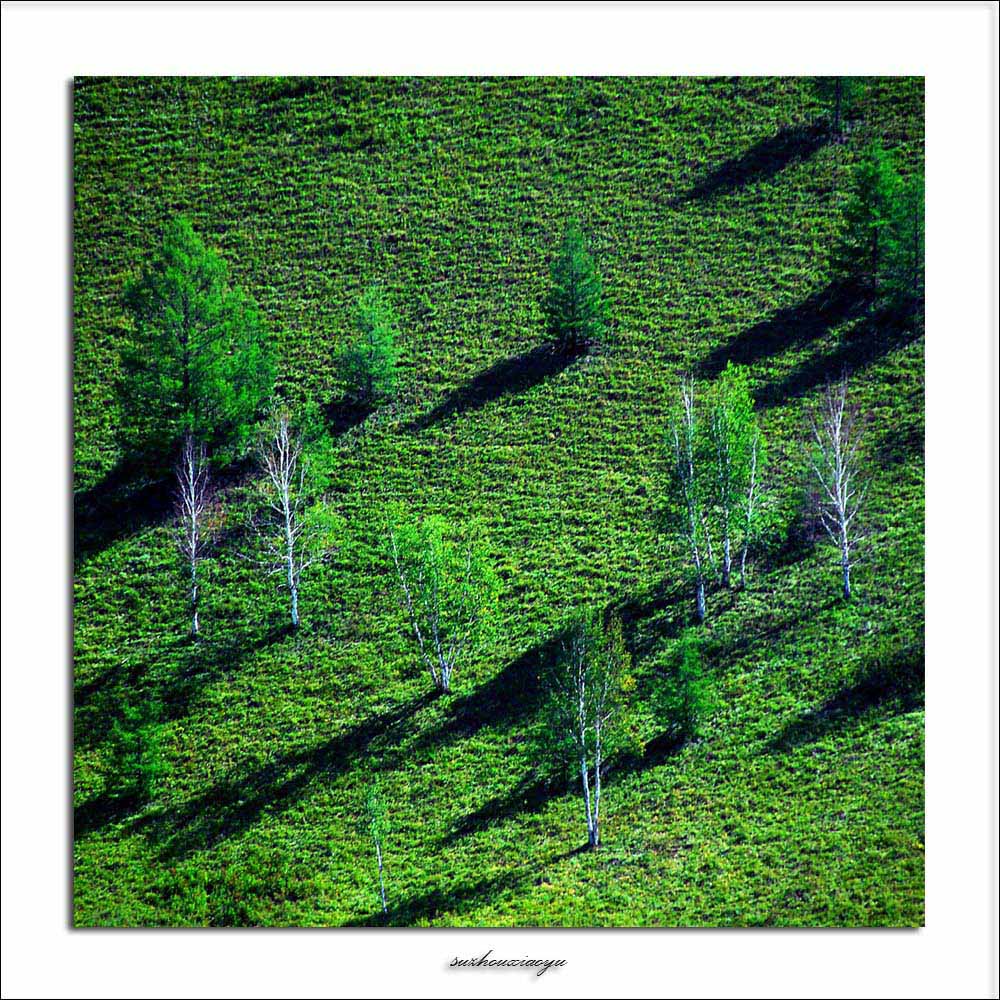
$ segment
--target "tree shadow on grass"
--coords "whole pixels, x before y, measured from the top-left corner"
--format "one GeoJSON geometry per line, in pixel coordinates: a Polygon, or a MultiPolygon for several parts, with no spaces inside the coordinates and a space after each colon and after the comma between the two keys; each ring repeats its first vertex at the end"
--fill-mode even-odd
{"type": "MultiPolygon", "coordinates": [[[[541,774],[531,770],[509,792],[491,797],[476,809],[460,819],[443,838],[444,843],[451,844],[489,828],[542,809],[548,802],[566,795],[581,795],[577,775],[560,776],[541,774]]],[[[602,779],[606,788],[624,776],[660,766],[677,753],[685,744],[685,739],[673,732],[662,732],[647,743],[642,753],[627,754],[610,763],[605,771],[602,767],[602,779]]]]}
{"type": "MultiPolygon", "coordinates": [[[[165,458],[138,457],[123,460],[92,487],[74,493],[74,563],[78,566],[114,543],[148,528],[164,523],[172,517],[175,488],[175,479],[171,469],[172,463],[165,458]]],[[[251,460],[246,458],[213,471],[213,483],[216,490],[229,488],[245,478],[252,466],[251,460]]]]}
{"type": "Polygon", "coordinates": [[[438,888],[406,898],[388,908],[388,914],[377,909],[356,920],[345,922],[344,926],[389,926],[406,927],[425,922],[431,922],[446,914],[452,916],[463,915],[478,906],[490,903],[503,893],[526,888],[530,884],[541,885],[548,869],[587,850],[587,845],[583,844],[545,860],[543,864],[530,864],[498,875],[445,888],[438,888]]]}
{"type": "Polygon", "coordinates": [[[566,369],[585,355],[586,351],[562,352],[547,343],[520,355],[499,361],[478,374],[468,383],[452,392],[429,412],[413,419],[405,428],[412,432],[423,430],[446,420],[454,415],[480,408],[502,397],[522,393],[566,369]]]}
{"type": "Polygon", "coordinates": [[[817,709],[808,712],[786,725],[769,743],[768,748],[771,753],[788,752],[800,746],[818,742],[828,735],[852,727],[870,713],[878,711],[902,714],[920,707],[924,702],[924,651],[922,645],[909,644],[887,658],[870,663],[862,672],[859,679],[827,700],[817,709]]]}
{"type": "Polygon", "coordinates": [[[374,412],[374,407],[368,404],[357,402],[344,398],[331,401],[321,408],[331,433],[337,437],[341,436],[362,423],[374,412]]]}
{"type": "Polygon", "coordinates": [[[610,609],[619,614],[622,620],[624,639],[628,650],[634,658],[640,659],[648,655],[659,642],[676,638],[683,629],[696,624],[694,590],[693,585],[680,584],[669,588],[665,581],[643,594],[627,597],[611,605],[610,609]]]}
{"type": "Polygon", "coordinates": [[[766,409],[806,395],[813,390],[844,375],[860,371],[892,352],[903,348],[919,339],[923,335],[906,317],[887,310],[869,313],[852,327],[833,350],[820,353],[805,361],[781,378],[761,385],[757,392],[757,409],[766,409]]]}
{"type": "Polygon", "coordinates": [[[561,632],[536,643],[524,653],[501,670],[489,681],[467,694],[455,697],[449,706],[446,718],[435,728],[418,736],[409,746],[415,753],[432,749],[452,740],[472,736],[484,727],[511,728],[531,715],[539,706],[543,693],[539,678],[544,667],[557,654],[562,636],[561,632]]]}
{"type": "Polygon", "coordinates": [[[735,364],[753,364],[817,340],[841,323],[864,314],[868,306],[867,298],[848,282],[834,281],[826,287],[813,293],[800,303],[780,309],[766,319],[716,347],[698,366],[698,373],[704,377],[713,377],[720,373],[730,361],[735,364]]]}
{"type": "Polygon", "coordinates": [[[127,461],[119,464],[94,486],[74,493],[73,503],[74,519],[74,561],[78,565],[120,539],[162,522],[169,517],[172,509],[174,483],[170,475],[151,475],[144,466],[127,461]]]}
{"type": "Polygon", "coordinates": [[[280,641],[293,632],[287,624],[270,627],[259,634],[236,635],[233,639],[217,640],[206,637],[194,640],[187,636],[165,644],[139,661],[115,664],[92,681],[74,688],[74,746],[78,749],[94,748],[107,738],[117,720],[121,720],[126,703],[140,698],[161,705],[161,722],[171,721],[187,714],[193,701],[204,688],[236,671],[247,657],[280,641]]]}
{"type": "Polygon", "coordinates": [[[267,765],[235,770],[217,785],[178,808],[140,817],[136,825],[157,845],[161,858],[174,858],[211,848],[223,840],[240,834],[267,814],[280,812],[290,807],[320,778],[330,778],[348,770],[361,755],[377,751],[388,751],[398,739],[400,726],[435,696],[431,693],[426,693],[349,728],[343,733],[304,750],[283,755],[267,765]]]}
{"type": "Polygon", "coordinates": [[[676,208],[695,200],[707,200],[733,192],[746,186],[771,179],[792,162],[808,159],[833,137],[825,123],[817,122],[783,127],[775,134],[759,141],[743,153],[724,162],[695,183],[690,190],[675,197],[668,202],[669,207],[676,208]]]}

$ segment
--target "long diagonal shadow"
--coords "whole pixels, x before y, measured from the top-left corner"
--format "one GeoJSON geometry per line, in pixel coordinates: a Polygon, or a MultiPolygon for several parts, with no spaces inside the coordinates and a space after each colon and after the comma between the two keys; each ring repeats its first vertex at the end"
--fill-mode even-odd
{"type": "Polygon", "coordinates": [[[221,782],[178,809],[140,817],[135,824],[158,846],[162,857],[175,857],[210,848],[224,839],[237,835],[256,823],[264,813],[288,809],[321,776],[329,777],[346,772],[361,755],[374,749],[388,750],[399,735],[399,727],[434,696],[426,693],[351,727],[343,733],[308,749],[285,755],[262,767],[235,770],[221,782]]]}
{"type": "Polygon", "coordinates": [[[757,408],[763,410],[803,396],[833,379],[862,370],[894,351],[903,348],[919,339],[923,332],[906,317],[884,310],[865,316],[860,322],[856,323],[833,350],[820,353],[804,361],[783,377],[762,385],[757,391],[757,408]]]}
{"type": "Polygon", "coordinates": [[[547,343],[520,355],[501,360],[478,374],[468,383],[452,392],[429,412],[415,418],[405,428],[411,432],[426,429],[455,415],[480,408],[504,396],[522,393],[564,370],[582,357],[584,352],[562,352],[547,343]]]}
{"type": "Polygon", "coordinates": [[[729,362],[736,364],[751,364],[773,357],[790,349],[803,346],[824,336],[832,327],[863,314],[868,306],[867,299],[848,282],[834,281],[826,287],[815,292],[801,302],[778,310],[766,319],[752,326],[712,350],[698,365],[698,373],[705,377],[713,377],[723,370],[729,362]]]}
{"type": "MultiPolygon", "coordinates": [[[[174,492],[176,485],[169,458],[141,457],[122,461],[92,487],[74,493],[74,560],[77,566],[112,544],[145,529],[165,522],[172,516],[174,492]],[[168,471],[151,473],[154,468],[168,471]]],[[[233,486],[250,474],[252,461],[245,458],[213,471],[213,481],[216,489],[223,490],[233,486]]]]}
{"type": "Polygon", "coordinates": [[[787,725],[773,737],[768,748],[773,753],[790,751],[801,745],[817,742],[826,736],[854,725],[871,712],[892,709],[900,713],[909,712],[923,704],[924,692],[924,651],[922,645],[911,644],[902,648],[887,660],[870,664],[856,681],[825,701],[819,708],[804,714],[787,725]]]}
{"type": "Polygon", "coordinates": [[[759,141],[743,153],[724,162],[701,178],[687,191],[670,200],[669,207],[677,208],[690,201],[705,200],[729,193],[751,184],[770,179],[791,163],[809,158],[832,138],[829,128],[822,122],[783,127],[775,134],[759,141]]]}
{"type": "Polygon", "coordinates": [[[580,845],[538,863],[531,864],[494,876],[445,888],[437,888],[421,894],[410,896],[389,907],[386,915],[377,909],[358,919],[346,922],[343,926],[412,926],[421,921],[432,921],[444,913],[459,915],[491,900],[501,891],[524,888],[530,883],[541,884],[546,869],[586,850],[586,845],[580,845]]]}

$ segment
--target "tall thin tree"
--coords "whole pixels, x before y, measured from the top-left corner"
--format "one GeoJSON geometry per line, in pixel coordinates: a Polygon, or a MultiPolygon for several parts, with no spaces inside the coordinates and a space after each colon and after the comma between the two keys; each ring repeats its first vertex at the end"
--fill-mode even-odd
{"type": "Polygon", "coordinates": [[[682,378],[680,386],[680,404],[673,415],[668,431],[668,439],[671,452],[670,486],[674,507],[671,513],[688,547],[695,578],[695,593],[696,615],[699,622],[704,621],[706,612],[705,595],[706,559],[709,543],[706,527],[704,503],[705,498],[704,475],[700,466],[699,429],[695,409],[695,390],[693,377],[682,378]]]}
{"type": "Polygon", "coordinates": [[[273,559],[272,572],[282,574],[290,596],[290,616],[293,629],[300,625],[299,604],[299,584],[302,571],[312,560],[305,555],[301,540],[305,524],[304,516],[306,465],[303,459],[301,436],[292,428],[288,412],[280,409],[273,413],[259,449],[259,460],[269,486],[268,505],[273,516],[272,524],[275,529],[269,541],[273,559]]]}
{"type": "Polygon", "coordinates": [[[388,912],[384,875],[383,845],[390,828],[387,804],[383,794],[380,782],[376,774],[371,780],[366,798],[366,825],[375,850],[380,898],[383,916],[387,916],[388,912]]]}
{"type": "Polygon", "coordinates": [[[185,564],[188,583],[188,594],[191,618],[191,636],[199,636],[199,565],[206,555],[208,536],[206,523],[213,500],[213,491],[205,447],[189,433],[185,435],[180,457],[175,468],[176,485],[174,505],[176,523],[175,540],[185,564]]]}
{"type": "Polygon", "coordinates": [[[744,491],[739,500],[743,523],[743,534],[740,558],[740,586],[746,588],[746,564],[750,548],[758,531],[758,525],[763,504],[762,473],[766,455],[763,444],[763,440],[759,427],[755,424],[752,430],[749,443],[748,470],[744,491]]]}
{"type": "Polygon", "coordinates": [[[629,669],[631,660],[624,644],[621,619],[614,617],[603,625],[598,614],[587,614],[572,624],[557,659],[544,677],[549,696],[545,709],[546,742],[555,742],[579,770],[589,847],[596,848],[600,843],[600,811],[603,773],[608,758],[626,743],[624,733],[628,716],[629,669]]]}
{"type": "Polygon", "coordinates": [[[851,572],[855,552],[862,536],[859,530],[858,517],[866,497],[867,483],[862,481],[859,449],[863,428],[860,406],[849,399],[848,382],[845,374],[836,385],[827,385],[817,407],[810,414],[810,423],[814,446],[809,458],[812,470],[820,487],[819,512],[822,523],[829,537],[839,548],[843,597],[848,601],[851,597],[851,572]]]}
{"type": "Polygon", "coordinates": [[[745,369],[730,362],[713,385],[709,398],[708,426],[713,476],[712,498],[722,550],[721,572],[723,584],[730,587],[735,545],[742,543],[740,558],[741,579],[745,582],[745,565],[750,540],[755,531],[760,507],[760,466],[763,456],[762,441],[749,381],[745,369]]]}

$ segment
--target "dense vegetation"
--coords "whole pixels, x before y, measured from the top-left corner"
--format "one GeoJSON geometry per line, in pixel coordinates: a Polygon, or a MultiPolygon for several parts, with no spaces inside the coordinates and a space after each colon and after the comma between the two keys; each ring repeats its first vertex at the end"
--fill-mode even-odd
{"type": "Polygon", "coordinates": [[[923,169],[923,81],[872,80],[834,129],[821,92],[804,79],[337,79],[77,80],[74,95],[75,527],[74,916],[83,925],[221,924],[910,925],[923,923],[923,327],[845,281],[835,267],[858,164],[878,142],[908,192],[923,169]],[[274,355],[277,392],[300,421],[309,467],[301,511],[322,521],[329,543],[300,579],[301,626],[289,628],[288,592],[262,570],[256,521],[266,480],[251,460],[218,468],[213,553],[199,564],[200,639],[191,639],[188,580],[175,544],[169,466],[151,470],[122,448],[122,383],[134,334],[123,294],[157,252],[165,226],[181,215],[226,264],[230,282],[254,300],[274,355]],[[730,361],[745,371],[767,447],[768,513],[741,589],[708,579],[705,624],[696,626],[690,561],[683,539],[662,529],[659,507],[670,472],[666,433],[682,373],[708,390],[730,361]],[[636,747],[619,754],[603,780],[599,850],[587,851],[579,791],[538,755],[546,719],[545,677],[576,614],[586,607],[619,617],[637,704],[646,705],[636,747]],[[449,693],[436,693],[415,647],[382,527],[387,502],[414,523],[472,524],[497,577],[496,619],[455,674],[449,693]],[[837,554],[816,518],[807,458],[808,407],[844,369],[866,418],[867,538],[848,603],[841,598],[837,554]],[[573,217],[600,276],[604,331],[589,351],[553,350],[547,304],[552,266],[573,217]],[[337,362],[359,337],[358,304],[373,286],[391,312],[391,399],[360,407],[337,362]]]}

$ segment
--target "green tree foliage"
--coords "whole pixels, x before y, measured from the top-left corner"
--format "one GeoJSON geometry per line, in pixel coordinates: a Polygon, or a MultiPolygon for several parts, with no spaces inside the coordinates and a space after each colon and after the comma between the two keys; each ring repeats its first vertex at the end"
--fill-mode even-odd
{"type": "Polygon", "coordinates": [[[709,418],[707,424],[713,472],[712,497],[716,531],[721,543],[721,574],[724,585],[730,587],[733,553],[739,546],[741,578],[745,584],[745,569],[748,550],[760,527],[762,503],[761,478],[765,461],[764,447],[746,370],[730,362],[711,388],[709,399],[709,418]]]}
{"type": "Polygon", "coordinates": [[[922,305],[924,290],[924,262],[925,230],[924,217],[925,199],[924,180],[922,172],[917,172],[901,182],[895,202],[889,236],[888,258],[890,262],[887,290],[889,298],[898,305],[918,308],[922,305]]]}
{"type": "Polygon", "coordinates": [[[269,573],[278,576],[289,595],[290,624],[294,629],[300,625],[299,595],[302,573],[315,563],[323,561],[335,546],[343,530],[342,519],[330,506],[315,497],[316,486],[307,452],[305,435],[293,421],[290,412],[279,404],[274,404],[266,421],[257,446],[257,459],[261,477],[259,483],[262,506],[252,521],[264,556],[262,562],[269,573]]]}
{"type": "Polygon", "coordinates": [[[186,218],[175,218],[166,225],[161,246],[138,278],[126,285],[125,302],[133,323],[133,337],[123,353],[122,410],[122,444],[131,450],[162,455],[173,451],[187,432],[213,446],[225,442],[242,448],[275,383],[273,362],[257,306],[241,289],[228,286],[226,264],[216,252],[206,247],[186,218]]]}
{"type": "Polygon", "coordinates": [[[843,124],[856,109],[865,91],[865,82],[861,77],[814,77],[813,82],[813,89],[819,99],[825,104],[829,111],[832,131],[837,135],[841,134],[843,124]]]}
{"type": "Polygon", "coordinates": [[[845,273],[860,281],[865,290],[880,304],[896,308],[919,305],[923,294],[924,248],[924,189],[922,172],[903,180],[895,154],[874,143],[867,147],[853,171],[850,194],[844,212],[842,231],[837,253],[837,262],[845,273]]]}
{"type": "Polygon", "coordinates": [[[881,291],[889,269],[889,250],[891,242],[891,229],[898,210],[899,177],[892,153],[883,149],[877,142],[868,146],[855,166],[852,174],[850,194],[843,213],[843,228],[838,251],[838,261],[845,271],[857,279],[870,294],[877,295],[881,291]]]}
{"type": "Polygon", "coordinates": [[[152,700],[136,704],[125,704],[122,716],[113,723],[111,737],[113,777],[111,783],[118,795],[147,802],[156,796],[168,770],[162,749],[162,707],[158,701],[152,700]]]}
{"type": "Polygon", "coordinates": [[[342,349],[337,358],[337,365],[346,396],[359,405],[372,406],[392,398],[396,391],[398,380],[397,366],[399,351],[396,341],[398,334],[398,324],[390,303],[384,293],[376,284],[364,291],[356,306],[353,319],[355,338],[342,349]]]}
{"type": "Polygon", "coordinates": [[[559,251],[552,265],[550,290],[545,305],[545,314],[549,333],[559,348],[567,352],[579,351],[602,340],[606,330],[606,310],[600,277],[593,260],[587,250],[583,235],[577,223],[569,222],[559,251]]]}
{"type": "Polygon", "coordinates": [[[496,619],[499,580],[491,565],[482,539],[476,527],[456,528],[441,516],[429,516],[420,521],[403,523],[391,510],[387,530],[389,548],[412,632],[421,658],[437,688],[445,692],[450,691],[455,670],[491,635],[496,619]]]}
{"type": "Polygon", "coordinates": [[[676,740],[693,739],[700,735],[704,722],[715,706],[715,695],[711,677],[703,663],[701,638],[691,630],[686,630],[677,641],[669,661],[657,675],[654,699],[660,724],[665,724],[667,733],[676,740]]]}
{"type": "Polygon", "coordinates": [[[542,681],[547,694],[541,721],[541,745],[562,772],[576,770],[584,802],[589,847],[596,848],[600,843],[600,810],[603,776],[608,762],[623,751],[641,748],[631,704],[636,682],[631,673],[631,658],[624,643],[621,618],[614,616],[605,621],[598,613],[587,613],[573,621],[567,630],[556,658],[543,674],[542,681]]]}
{"type": "Polygon", "coordinates": [[[390,824],[387,805],[378,776],[374,774],[369,784],[365,802],[365,812],[366,830],[372,841],[376,856],[380,898],[383,915],[388,912],[384,878],[383,847],[385,839],[390,832],[390,824]]]}
{"type": "Polygon", "coordinates": [[[688,377],[681,380],[679,396],[670,409],[666,442],[668,472],[665,487],[664,501],[659,513],[662,529],[681,538],[688,551],[695,582],[695,608],[698,621],[703,621],[706,613],[705,585],[709,567],[712,561],[711,538],[708,528],[708,513],[714,491],[713,460],[707,437],[695,405],[695,386],[693,378],[688,377]]]}

